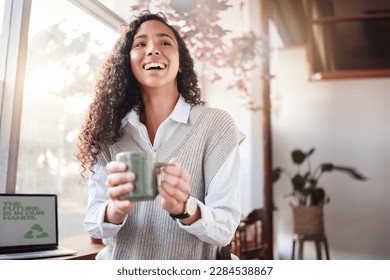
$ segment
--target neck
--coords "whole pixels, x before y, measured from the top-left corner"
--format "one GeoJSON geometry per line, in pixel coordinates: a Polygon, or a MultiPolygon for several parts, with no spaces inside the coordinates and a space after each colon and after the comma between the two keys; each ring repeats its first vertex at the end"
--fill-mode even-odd
{"type": "Polygon", "coordinates": [[[179,94],[177,90],[175,91],[164,92],[160,89],[156,90],[150,90],[142,92],[144,107],[144,111],[140,117],[141,122],[146,126],[149,136],[150,141],[153,145],[154,140],[157,130],[161,124],[171,113],[175,107],[179,97],[179,94]]]}

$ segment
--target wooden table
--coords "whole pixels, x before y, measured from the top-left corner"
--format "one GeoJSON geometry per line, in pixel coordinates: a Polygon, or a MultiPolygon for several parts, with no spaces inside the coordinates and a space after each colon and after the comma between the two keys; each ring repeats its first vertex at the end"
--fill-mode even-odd
{"type": "Polygon", "coordinates": [[[63,247],[77,251],[77,254],[68,256],[48,258],[48,259],[59,260],[94,260],[97,253],[106,246],[103,244],[92,243],[92,241],[89,235],[78,235],[67,238],[59,240],[59,246],[63,247]]]}

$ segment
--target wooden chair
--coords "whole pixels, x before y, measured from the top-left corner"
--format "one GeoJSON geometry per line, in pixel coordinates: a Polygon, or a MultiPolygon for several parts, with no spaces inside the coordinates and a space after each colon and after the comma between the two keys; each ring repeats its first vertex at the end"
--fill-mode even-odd
{"type": "Polygon", "coordinates": [[[255,209],[245,218],[242,219],[240,224],[237,229],[234,237],[231,244],[233,254],[237,255],[238,258],[243,260],[256,259],[264,259],[264,252],[267,245],[263,243],[262,238],[262,224],[265,220],[265,214],[263,209],[255,209]]]}
{"type": "Polygon", "coordinates": [[[239,260],[238,256],[233,253],[232,254],[231,248],[231,244],[226,245],[228,246],[221,247],[219,248],[217,258],[219,260],[239,260]]]}

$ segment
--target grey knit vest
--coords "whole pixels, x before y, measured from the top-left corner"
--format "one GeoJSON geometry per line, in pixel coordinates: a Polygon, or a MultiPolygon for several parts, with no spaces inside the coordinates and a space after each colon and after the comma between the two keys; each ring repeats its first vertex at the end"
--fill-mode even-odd
{"type": "MultiPolygon", "coordinates": [[[[188,124],[181,124],[172,136],[157,152],[158,161],[167,162],[174,157],[180,159],[183,168],[190,174],[191,180],[190,184],[192,196],[204,203],[207,187],[234,147],[242,142],[244,135],[239,131],[230,115],[222,110],[198,106],[192,107],[188,124]]],[[[179,260],[190,259],[215,259],[217,254],[217,247],[202,241],[195,236],[178,227],[177,222],[171,218],[167,212],[161,208],[160,195],[153,201],[147,201],[137,202],[135,210],[128,215],[126,222],[117,235],[104,241],[107,247],[98,254],[97,259],[142,259],[146,260],[159,259],[164,260],[175,259],[179,260]]],[[[105,164],[115,158],[115,154],[122,151],[141,151],[140,147],[133,141],[125,126],[125,133],[121,140],[103,150],[98,163],[105,164]]]]}

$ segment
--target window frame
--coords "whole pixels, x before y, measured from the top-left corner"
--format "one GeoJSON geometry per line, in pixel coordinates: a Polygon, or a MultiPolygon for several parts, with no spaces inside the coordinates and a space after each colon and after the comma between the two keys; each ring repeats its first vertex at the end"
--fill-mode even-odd
{"type": "Polygon", "coordinates": [[[390,19],[390,12],[385,12],[369,15],[363,14],[323,16],[314,15],[314,7],[313,9],[314,2],[313,0],[309,0],[308,10],[308,41],[307,50],[309,66],[309,79],[313,81],[319,80],[340,79],[349,79],[353,78],[357,79],[366,78],[371,78],[390,77],[390,68],[384,68],[382,69],[376,68],[349,70],[328,70],[324,69],[315,70],[318,66],[318,56],[321,51],[319,47],[315,47],[318,45],[318,40],[315,39],[313,28],[320,26],[326,26],[327,24],[342,23],[357,21],[366,21],[378,19],[390,19]]]}
{"type": "Polygon", "coordinates": [[[15,193],[19,142],[20,128],[25,68],[26,64],[28,40],[28,32],[32,0],[6,0],[4,8],[4,19],[2,36],[1,41],[1,56],[2,58],[0,67],[3,74],[3,81],[1,91],[1,98],[0,149],[0,160],[2,163],[0,169],[0,192],[5,193],[15,193]]]}

